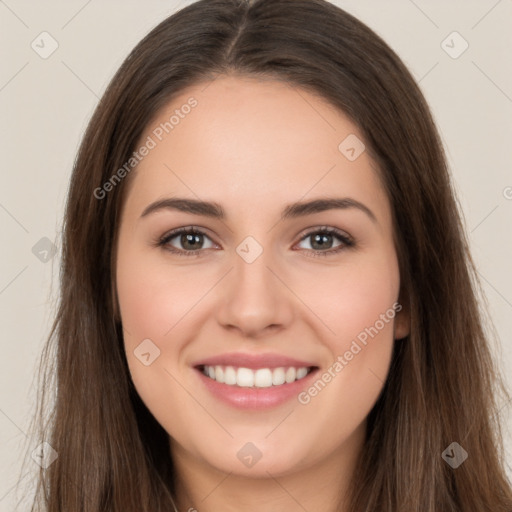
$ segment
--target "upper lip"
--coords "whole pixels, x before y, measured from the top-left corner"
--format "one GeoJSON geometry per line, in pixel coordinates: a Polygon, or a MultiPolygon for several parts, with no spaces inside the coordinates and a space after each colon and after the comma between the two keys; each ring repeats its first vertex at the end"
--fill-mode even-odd
{"type": "Polygon", "coordinates": [[[251,369],[266,368],[293,367],[315,367],[313,363],[273,353],[254,354],[244,353],[226,353],[224,354],[202,359],[192,364],[193,367],[208,366],[225,366],[242,367],[251,369]]]}

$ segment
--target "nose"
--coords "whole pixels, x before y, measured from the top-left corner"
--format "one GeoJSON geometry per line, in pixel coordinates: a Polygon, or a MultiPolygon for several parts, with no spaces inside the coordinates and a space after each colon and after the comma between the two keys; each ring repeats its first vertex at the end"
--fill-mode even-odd
{"type": "Polygon", "coordinates": [[[236,330],[245,337],[256,339],[260,338],[271,332],[275,332],[287,327],[293,319],[293,294],[286,285],[285,277],[274,260],[270,256],[271,251],[264,251],[254,262],[248,263],[235,252],[234,259],[234,267],[219,290],[221,304],[218,310],[218,321],[225,329],[236,330]]]}

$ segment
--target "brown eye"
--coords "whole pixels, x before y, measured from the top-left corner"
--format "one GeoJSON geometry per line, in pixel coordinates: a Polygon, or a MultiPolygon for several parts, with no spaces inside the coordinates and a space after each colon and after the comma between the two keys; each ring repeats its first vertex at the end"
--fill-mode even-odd
{"type": "Polygon", "coordinates": [[[351,247],[355,244],[349,236],[334,228],[325,227],[308,233],[301,239],[301,242],[310,241],[310,247],[305,249],[316,254],[313,255],[326,255],[324,256],[335,254],[348,247],[351,247]],[[340,242],[336,245],[332,245],[335,244],[336,239],[340,242]]]}
{"type": "Polygon", "coordinates": [[[157,244],[174,253],[185,256],[194,255],[202,249],[208,249],[213,247],[214,245],[205,233],[195,228],[181,228],[166,234],[157,244]],[[210,245],[205,247],[204,245],[206,240],[210,240],[210,245]]]}

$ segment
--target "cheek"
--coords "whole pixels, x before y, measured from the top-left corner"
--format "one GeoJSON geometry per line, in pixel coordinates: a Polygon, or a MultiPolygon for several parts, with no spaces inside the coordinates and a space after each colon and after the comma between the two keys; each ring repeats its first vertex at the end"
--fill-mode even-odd
{"type": "Polygon", "coordinates": [[[185,430],[179,415],[172,419],[172,411],[190,407],[189,398],[178,383],[180,354],[186,340],[173,335],[177,329],[173,331],[174,326],[182,327],[180,323],[196,300],[200,282],[194,282],[195,277],[191,274],[187,282],[178,271],[169,272],[168,267],[148,256],[146,252],[133,248],[126,244],[122,253],[117,259],[117,290],[122,323],[126,356],[131,377],[140,397],[152,413],[172,436],[185,430]]]}
{"type": "Polygon", "coordinates": [[[357,265],[348,265],[331,274],[310,288],[312,292],[308,296],[309,304],[328,327],[329,331],[324,328],[321,336],[330,353],[330,361],[326,361],[314,384],[303,392],[298,400],[311,414],[315,415],[324,427],[343,431],[343,435],[347,435],[367,416],[382,390],[389,370],[394,342],[394,320],[401,307],[397,302],[399,290],[399,275],[398,264],[394,251],[380,252],[368,260],[360,259],[357,265]]]}
{"type": "Polygon", "coordinates": [[[364,339],[366,330],[376,326],[382,339],[392,337],[394,313],[393,306],[398,298],[400,281],[397,258],[393,250],[382,250],[360,257],[353,257],[337,267],[324,268],[319,271],[315,271],[314,278],[303,275],[295,278],[297,282],[295,289],[310,309],[317,319],[316,324],[323,328],[317,332],[319,338],[326,341],[332,352],[337,354],[342,353],[349,349],[351,342],[361,334],[360,338],[364,339]]]}
{"type": "Polygon", "coordinates": [[[205,284],[196,273],[183,272],[178,269],[170,269],[161,259],[157,260],[140,251],[125,251],[124,255],[117,260],[117,289],[121,316],[125,333],[125,341],[136,342],[149,337],[157,343],[161,342],[187,313],[191,306],[198,301],[198,293],[205,284]]]}

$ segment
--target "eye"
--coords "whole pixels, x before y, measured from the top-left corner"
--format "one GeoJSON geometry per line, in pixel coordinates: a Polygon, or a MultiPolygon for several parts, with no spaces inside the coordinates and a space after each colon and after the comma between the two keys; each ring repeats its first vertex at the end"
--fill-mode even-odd
{"type": "Polygon", "coordinates": [[[171,252],[181,256],[199,256],[202,249],[206,249],[211,248],[215,245],[203,231],[194,227],[189,227],[187,228],[180,228],[168,233],[158,241],[158,246],[164,247],[171,252]],[[210,240],[211,244],[208,248],[203,246],[205,239],[210,240]]]}
{"type": "Polygon", "coordinates": [[[309,232],[304,236],[302,237],[301,242],[310,240],[310,248],[305,248],[310,252],[312,252],[312,256],[326,256],[335,254],[349,247],[354,247],[354,241],[348,235],[337,229],[325,226],[309,232]],[[333,248],[333,243],[336,238],[340,243],[333,248]]]}

